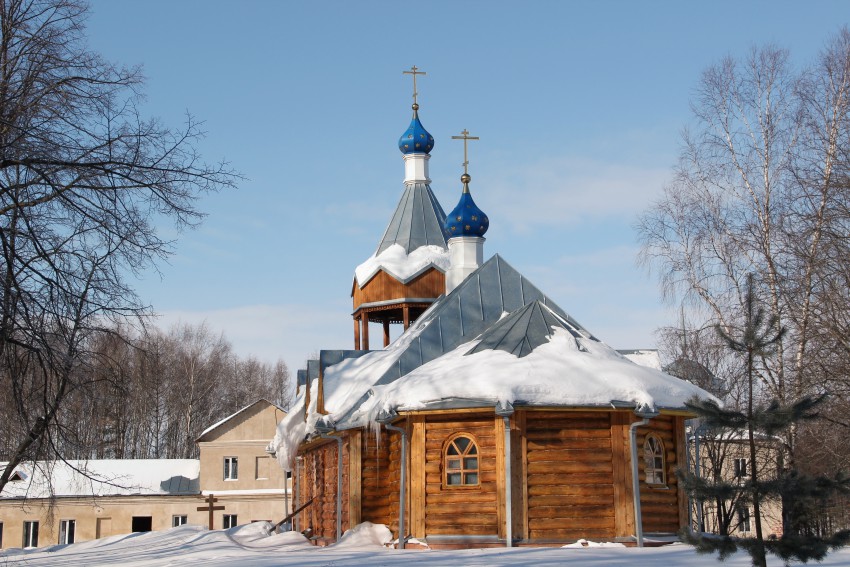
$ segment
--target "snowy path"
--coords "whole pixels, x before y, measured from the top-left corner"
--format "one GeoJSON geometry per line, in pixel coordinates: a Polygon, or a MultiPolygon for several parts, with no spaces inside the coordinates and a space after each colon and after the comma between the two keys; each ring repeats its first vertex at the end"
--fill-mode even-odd
{"type": "MultiPolygon", "coordinates": [[[[85,567],[122,565],[136,567],[183,565],[265,567],[294,565],[310,567],[385,567],[408,566],[428,567],[445,566],[524,566],[551,567],[567,565],[579,567],[643,567],[673,566],[706,567],[746,567],[750,565],[749,557],[740,553],[721,564],[712,556],[697,556],[689,546],[679,545],[642,549],[617,547],[488,549],[449,551],[399,551],[383,548],[380,544],[386,530],[383,526],[373,526],[328,548],[317,548],[311,545],[299,534],[262,535],[265,524],[258,523],[223,531],[209,531],[196,526],[185,526],[164,531],[118,536],[66,546],[55,546],[33,550],[10,550],[0,553],[0,566],[41,567],[85,567]]],[[[844,549],[827,557],[820,565],[824,567],[850,566],[850,549],[844,549]]],[[[779,567],[783,563],[773,558],[767,563],[772,567],[779,567]]]]}

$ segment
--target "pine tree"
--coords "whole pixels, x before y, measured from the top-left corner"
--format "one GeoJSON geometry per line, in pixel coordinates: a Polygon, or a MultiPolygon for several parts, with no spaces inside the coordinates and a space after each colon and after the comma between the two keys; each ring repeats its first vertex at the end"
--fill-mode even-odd
{"type": "Polygon", "coordinates": [[[834,478],[806,476],[792,469],[765,476],[758,465],[756,437],[771,439],[801,421],[817,418],[816,407],[825,397],[805,397],[784,405],[778,399],[765,404],[756,403],[756,358],[770,356],[782,340],[786,330],[780,327],[776,316],[767,316],[764,309],[757,304],[752,276],[748,276],[742,327],[737,336],[717,328],[729,350],[745,356],[747,388],[746,408],[742,410],[726,409],[711,400],[695,401],[687,405],[704,420],[705,427],[722,432],[746,432],[750,458],[749,477],[744,483],[706,481],[693,473],[679,471],[679,475],[687,492],[694,498],[730,500],[735,499],[752,504],[756,536],[751,538],[695,534],[686,529],[682,537],[703,553],[717,552],[721,561],[740,548],[748,551],[755,567],[766,567],[766,552],[773,553],[787,562],[793,560],[806,562],[812,559],[821,560],[830,549],[844,545],[850,541],[850,529],[827,536],[817,535],[806,526],[813,511],[837,491],[850,492],[850,479],[841,473],[834,478]],[[783,536],[765,540],[762,528],[761,504],[768,498],[781,500],[783,507],[783,536]]]}

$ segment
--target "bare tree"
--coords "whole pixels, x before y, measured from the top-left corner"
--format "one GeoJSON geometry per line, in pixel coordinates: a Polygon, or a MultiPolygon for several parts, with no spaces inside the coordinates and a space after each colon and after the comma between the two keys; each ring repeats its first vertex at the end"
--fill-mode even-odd
{"type": "Polygon", "coordinates": [[[85,4],[71,0],[3,0],[0,4],[0,251],[3,257],[0,297],[0,390],[10,392],[13,412],[6,421],[15,423],[13,437],[6,440],[2,457],[8,463],[0,474],[0,491],[20,461],[62,455],[61,429],[56,428],[68,397],[88,376],[93,333],[110,329],[125,318],[144,315],[147,311],[128,284],[125,275],[145,269],[169,254],[172,245],[156,231],[154,218],[170,218],[178,228],[194,224],[202,217],[194,205],[199,194],[235,184],[236,178],[224,164],[206,165],[194,149],[201,132],[191,116],[181,131],[142,118],[137,109],[142,78],[138,69],[114,66],[86,48],[84,33],[85,4]]]}
{"type": "MultiPolygon", "coordinates": [[[[828,45],[815,65],[798,72],[790,66],[787,51],[774,47],[754,49],[743,62],[727,58],[704,72],[692,104],[696,124],[685,133],[682,153],[673,178],[662,198],[640,217],[637,227],[642,244],[641,259],[658,273],[666,297],[682,299],[703,318],[706,327],[716,324],[729,334],[746,302],[745,281],[747,274],[754,273],[760,301],[788,332],[772,357],[759,356],[754,362],[758,389],[782,402],[841,388],[846,375],[823,367],[847,341],[842,325],[850,319],[850,303],[839,274],[850,274],[850,257],[844,249],[849,220],[847,172],[850,123],[847,100],[850,95],[850,37],[846,28],[828,45]]],[[[792,467],[798,426],[794,424],[785,435],[785,448],[792,467]]]]}

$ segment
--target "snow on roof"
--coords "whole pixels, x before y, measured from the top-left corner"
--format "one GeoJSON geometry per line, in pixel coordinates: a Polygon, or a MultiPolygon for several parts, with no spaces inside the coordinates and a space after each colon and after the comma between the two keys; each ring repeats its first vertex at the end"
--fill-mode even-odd
{"type": "Polygon", "coordinates": [[[101,460],[41,461],[19,465],[15,470],[22,472],[25,480],[6,483],[0,498],[46,498],[51,496],[72,497],[130,495],[152,495],[199,494],[199,459],[112,459],[101,460]]]}
{"type": "Polygon", "coordinates": [[[447,271],[450,265],[450,256],[448,250],[439,246],[431,245],[422,246],[413,250],[408,254],[403,246],[396,244],[392,244],[381,252],[372,256],[355,269],[355,281],[360,288],[367,284],[381,269],[402,283],[407,283],[428,269],[433,267],[443,272],[447,271]]]}
{"type": "Polygon", "coordinates": [[[220,420],[203,431],[198,437],[196,441],[200,440],[208,433],[219,427],[259,403],[264,402],[275,407],[285,413],[285,409],[263,398],[261,398],[242,408],[236,412],[220,420]]]}
{"type": "Polygon", "coordinates": [[[536,406],[607,407],[625,402],[638,409],[683,408],[683,402],[693,397],[705,398],[708,394],[694,385],[652,369],[635,365],[603,343],[574,336],[565,329],[554,328],[552,338],[522,358],[498,349],[492,349],[474,352],[478,340],[461,345],[450,353],[418,368],[390,384],[374,387],[374,394],[358,409],[357,417],[373,421],[381,411],[423,409],[450,399],[489,400],[493,403],[536,406]]]}
{"type": "Polygon", "coordinates": [[[643,366],[657,370],[662,370],[661,360],[657,349],[630,349],[628,350],[618,350],[618,352],[634,363],[643,366]]]}

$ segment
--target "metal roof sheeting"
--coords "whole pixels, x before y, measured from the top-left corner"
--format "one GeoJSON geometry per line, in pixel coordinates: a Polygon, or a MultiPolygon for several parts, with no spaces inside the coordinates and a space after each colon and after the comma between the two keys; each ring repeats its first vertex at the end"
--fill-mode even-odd
{"type": "Polygon", "coordinates": [[[431,245],[447,248],[447,235],[444,227],[446,216],[443,210],[428,184],[420,183],[411,183],[406,185],[404,192],[377,249],[376,256],[394,244],[398,244],[404,248],[407,255],[421,246],[431,245]]]}

